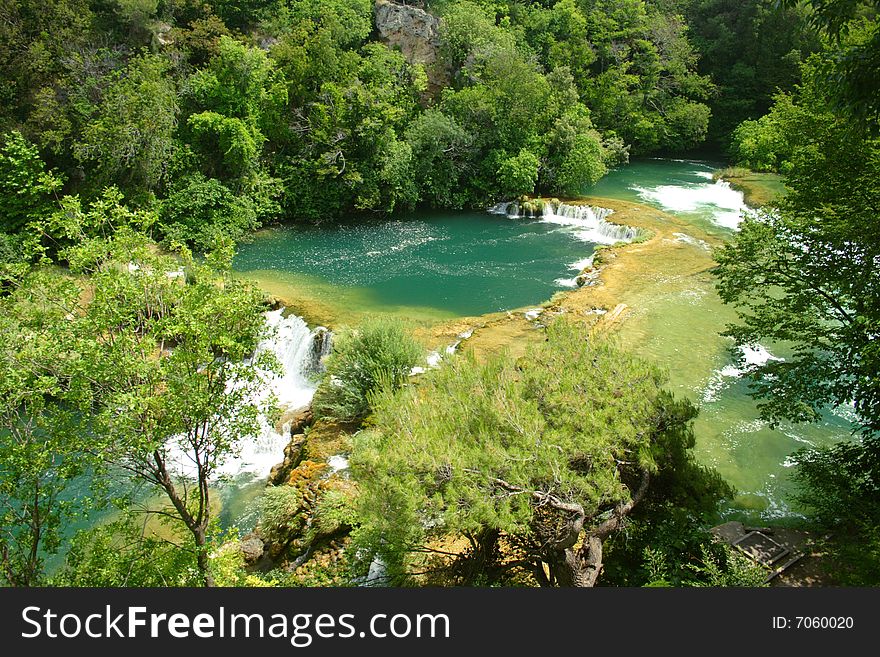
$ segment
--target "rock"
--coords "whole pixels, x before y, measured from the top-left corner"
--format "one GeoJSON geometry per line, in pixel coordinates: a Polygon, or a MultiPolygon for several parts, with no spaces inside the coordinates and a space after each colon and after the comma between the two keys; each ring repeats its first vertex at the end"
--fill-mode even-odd
{"type": "Polygon", "coordinates": [[[247,564],[254,564],[263,557],[265,547],[263,542],[256,534],[252,533],[242,538],[239,543],[239,548],[247,564]]]}
{"type": "Polygon", "coordinates": [[[311,348],[309,360],[307,366],[308,372],[315,374],[319,373],[323,370],[324,360],[331,350],[332,338],[332,332],[325,327],[321,326],[315,328],[311,337],[311,348]]]}
{"type": "Polygon", "coordinates": [[[376,28],[381,38],[391,47],[397,47],[410,64],[424,66],[428,79],[429,93],[434,94],[449,83],[450,74],[439,59],[440,38],[439,31],[440,19],[424,10],[413,6],[397,4],[388,0],[377,0],[374,9],[374,17],[376,28]]]}
{"type": "Polygon", "coordinates": [[[281,463],[274,466],[271,471],[269,477],[269,484],[274,485],[281,485],[287,482],[291,472],[299,466],[305,455],[305,451],[306,437],[304,433],[297,433],[292,436],[290,441],[284,450],[284,459],[281,463]]]}
{"type": "Polygon", "coordinates": [[[310,407],[305,407],[294,412],[294,413],[289,419],[290,426],[289,429],[291,436],[304,433],[305,429],[313,424],[314,418],[310,407]]]}
{"type": "Polygon", "coordinates": [[[157,22],[152,27],[152,39],[154,49],[159,49],[174,45],[174,39],[172,35],[172,25],[164,22],[157,22]]]}
{"type": "Polygon", "coordinates": [[[266,295],[262,301],[262,306],[268,310],[274,311],[282,309],[286,307],[285,302],[277,297],[270,295],[266,295]]]}

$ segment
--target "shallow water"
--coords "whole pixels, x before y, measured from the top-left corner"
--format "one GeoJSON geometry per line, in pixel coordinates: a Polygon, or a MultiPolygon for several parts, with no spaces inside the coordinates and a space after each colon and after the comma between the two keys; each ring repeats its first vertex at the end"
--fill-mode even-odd
{"type": "MultiPolygon", "coordinates": [[[[756,403],[749,395],[748,383],[729,352],[731,341],[719,335],[726,325],[737,320],[734,311],[722,303],[714,288],[714,277],[708,272],[682,279],[671,275],[652,289],[652,296],[634,296],[626,300],[635,310],[619,329],[620,340],[636,352],[664,366],[669,371],[671,388],[701,407],[695,426],[697,439],[696,452],[702,462],[715,467],[738,490],[738,497],[726,506],[726,515],[752,521],[798,517],[799,510],[791,498],[793,492],[791,455],[800,448],[830,444],[850,435],[852,415],[847,409],[825,414],[819,425],[784,425],[773,431],[760,417],[756,403]]],[[[713,182],[711,172],[721,164],[699,161],[669,160],[641,160],[616,170],[584,193],[649,204],[683,219],[693,226],[693,236],[725,241],[733,235],[741,212],[746,209],[741,194],[725,183],[713,182]]],[[[758,363],[769,357],[786,357],[785,347],[778,345],[759,345],[747,355],[747,362],[758,363]]]]}

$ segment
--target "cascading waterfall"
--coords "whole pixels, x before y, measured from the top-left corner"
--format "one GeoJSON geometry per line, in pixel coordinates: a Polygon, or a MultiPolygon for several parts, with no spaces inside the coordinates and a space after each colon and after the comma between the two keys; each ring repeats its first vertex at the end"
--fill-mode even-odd
{"type": "MultiPolygon", "coordinates": [[[[268,351],[274,354],[280,366],[280,374],[264,372],[265,383],[250,401],[263,407],[273,393],[282,414],[308,406],[317,387],[316,375],[322,370],[322,360],[330,350],[332,333],[322,326],[311,330],[303,319],[295,315],[283,316],[283,310],[265,312],[265,321],[270,335],[257,346],[255,356],[268,351]]],[[[235,457],[227,460],[217,474],[233,477],[245,475],[251,478],[264,477],[283,457],[283,451],[289,440],[289,423],[284,424],[280,432],[265,416],[260,416],[260,429],[257,436],[242,441],[239,452],[235,457]]],[[[176,446],[171,451],[170,460],[178,464],[175,469],[184,475],[195,476],[193,461],[176,446]]]]}
{"type": "MultiPolygon", "coordinates": [[[[323,357],[329,353],[332,337],[331,332],[323,326],[311,330],[303,319],[295,315],[283,316],[283,310],[266,312],[266,324],[270,331],[270,337],[261,342],[257,349],[257,354],[268,349],[274,354],[281,366],[281,374],[270,376],[255,401],[262,403],[274,392],[281,414],[305,407],[310,403],[317,386],[316,376],[321,370],[323,357]]],[[[257,437],[243,442],[239,455],[224,465],[224,474],[235,475],[246,473],[256,477],[266,476],[282,457],[284,448],[289,440],[289,424],[285,424],[280,432],[264,417],[260,417],[261,432],[257,437]]]]}
{"type": "Polygon", "coordinates": [[[573,227],[576,236],[584,241],[602,244],[612,244],[618,242],[630,242],[640,234],[636,228],[612,223],[606,220],[614,211],[610,209],[586,205],[573,205],[547,200],[539,199],[521,203],[515,201],[497,204],[489,209],[489,213],[502,215],[512,218],[534,218],[544,222],[573,227]]]}

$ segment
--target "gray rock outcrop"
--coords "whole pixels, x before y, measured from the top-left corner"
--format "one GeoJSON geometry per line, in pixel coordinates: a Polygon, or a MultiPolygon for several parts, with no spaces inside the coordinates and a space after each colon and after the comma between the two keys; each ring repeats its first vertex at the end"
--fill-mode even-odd
{"type": "Polygon", "coordinates": [[[439,58],[440,38],[440,19],[419,7],[399,4],[386,0],[377,0],[374,9],[374,17],[377,31],[383,41],[393,48],[397,47],[410,64],[423,66],[428,78],[429,90],[436,90],[448,84],[448,73],[439,58]]]}

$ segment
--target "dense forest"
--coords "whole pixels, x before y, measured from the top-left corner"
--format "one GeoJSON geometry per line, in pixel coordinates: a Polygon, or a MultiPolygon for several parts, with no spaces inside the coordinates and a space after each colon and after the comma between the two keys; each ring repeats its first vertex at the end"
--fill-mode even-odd
{"type": "MultiPolygon", "coordinates": [[[[5,176],[45,166],[47,177],[29,191],[28,205],[66,195],[86,206],[114,186],[130,206],[154,213],[153,236],[207,248],[217,233],[237,239],[262,224],[283,220],[329,221],[351,211],[386,212],[418,206],[465,208],[534,192],[563,196],[577,194],[630,155],[678,153],[710,144],[723,149],[735,125],[764,115],[777,91],[790,90],[799,79],[799,63],[820,45],[799,8],[775,10],[772,2],[646,2],[642,0],[579,2],[429,2],[425,7],[442,18],[426,53],[408,58],[379,37],[370,0],[224,2],[131,0],[107,1],[4,2],[2,33],[4,91],[0,106],[5,176]]],[[[7,216],[12,231],[28,221],[20,214],[7,216]]]]}
{"type": "Polygon", "coordinates": [[[565,320],[547,325],[547,339],[522,357],[462,358],[410,385],[408,376],[423,350],[398,323],[384,319],[339,332],[310,409],[313,434],[329,427],[354,434],[352,467],[358,491],[273,485],[261,500],[259,530],[272,566],[246,567],[232,532],[218,529],[212,478],[272,410],[256,391],[280,364],[252,358],[265,334],[266,294],[231,273],[236,244],[268,224],[325,223],[420,209],[475,209],[524,196],[575,198],[629,158],[709,153],[746,169],[784,174],[788,195],[747,218],[730,242],[716,252],[719,295],[740,312],[727,334],[740,346],[768,338],[795,345],[794,358],[770,362],[751,375],[767,421],[816,422],[825,408],[851,404],[860,417],[853,441],[797,455],[802,503],[813,510],[813,523],[846,539],[833,546],[850,584],[880,582],[880,483],[877,333],[880,47],[876,2],[849,0],[434,0],[406,3],[365,0],[0,0],[0,477],[2,582],[9,585],[296,585],[352,583],[379,563],[390,583],[544,585],[656,585],[756,585],[764,576],[704,530],[730,486],[693,457],[695,407],[667,392],[665,373],[612,344],[585,338],[565,320]],[[315,544],[347,540],[346,558],[301,570],[315,544]],[[174,449],[189,453],[197,474],[179,478],[171,462],[174,449]],[[111,508],[112,521],[73,533],[86,516],[111,508]],[[143,505],[171,527],[145,533],[143,505]],[[49,570],[47,556],[66,555],[64,566],[49,570]]]}

